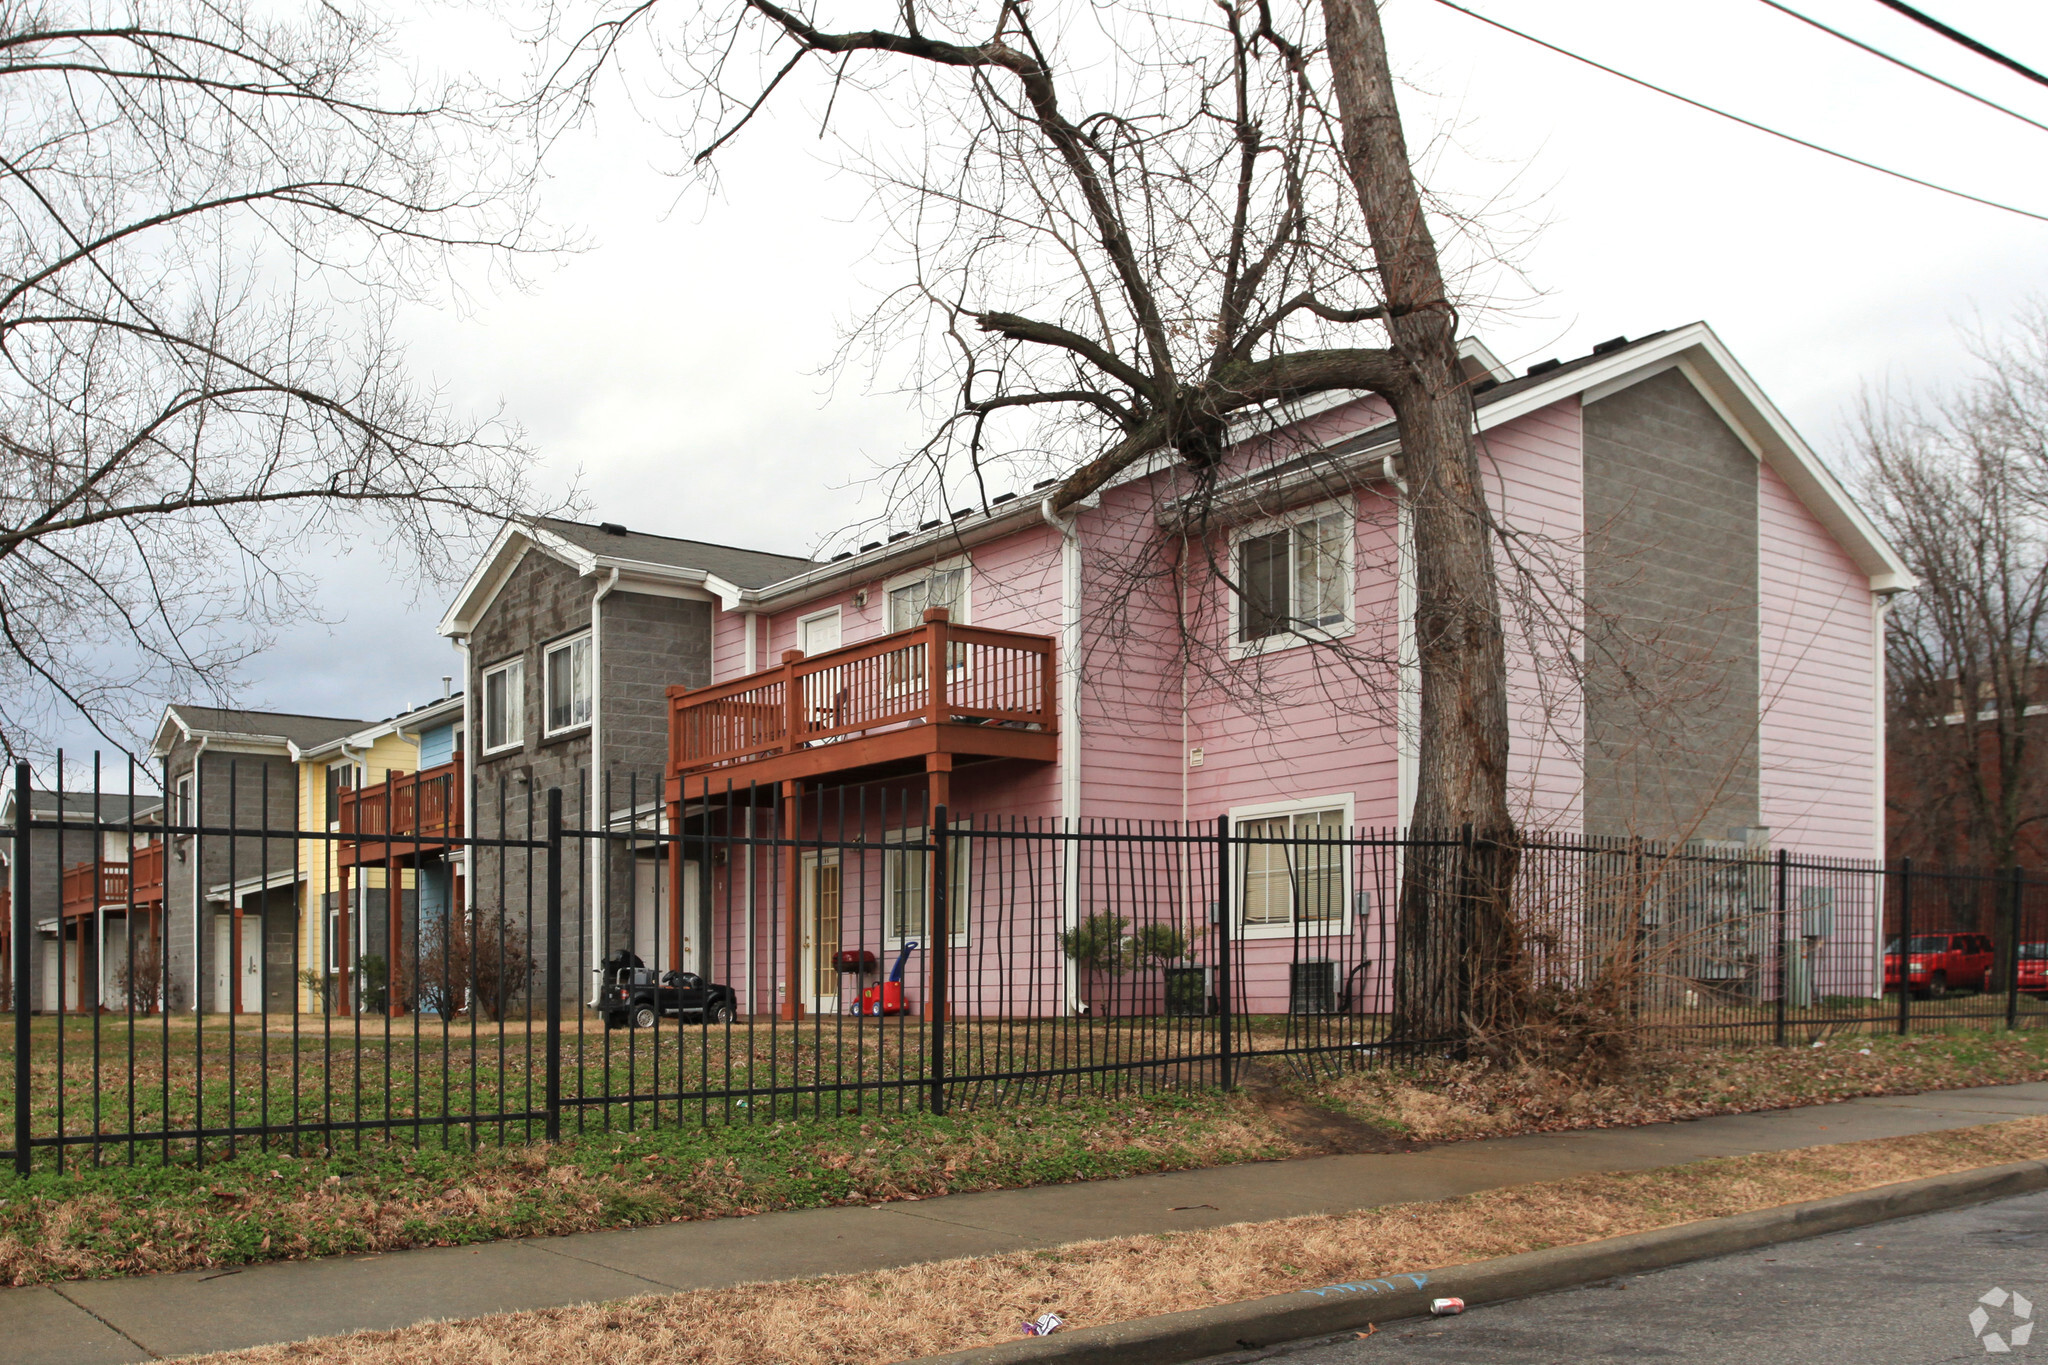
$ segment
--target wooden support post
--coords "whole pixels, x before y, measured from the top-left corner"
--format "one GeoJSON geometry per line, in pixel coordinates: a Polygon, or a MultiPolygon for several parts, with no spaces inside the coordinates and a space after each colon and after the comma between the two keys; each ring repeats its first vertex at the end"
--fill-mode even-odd
{"type": "MultiPolygon", "coordinates": [[[[944,988],[945,971],[939,955],[950,955],[950,922],[940,923],[941,916],[951,921],[950,886],[940,888],[937,878],[950,875],[947,862],[935,852],[927,856],[926,1000],[922,1011],[924,1019],[935,1022],[943,1017],[943,1001],[937,998],[944,988]]],[[[950,803],[950,780],[953,763],[950,753],[930,753],[925,756],[927,791],[925,828],[928,842],[936,849],[949,832],[940,827],[950,803]]]]}
{"type": "Polygon", "coordinates": [[[784,998],[779,1011],[781,1019],[795,1021],[802,1018],[803,982],[802,919],[802,867],[797,842],[800,832],[801,783],[786,780],[782,785],[784,847],[780,850],[785,860],[785,971],[784,998]]]}
{"type": "Polygon", "coordinates": [[[684,952],[684,900],[683,869],[685,861],[680,840],[681,804],[675,803],[668,807],[667,832],[671,839],[666,848],[669,877],[669,916],[670,970],[683,971],[687,965],[684,952]]]}
{"type": "Polygon", "coordinates": [[[399,954],[403,935],[402,922],[402,868],[388,850],[385,864],[387,900],[387,951],[386,956],[387,992],[387,1015],[399,1018],[404,1012],[401,1001],[401,978],[399,954]]]}
{"type": "Polygon", "coordinates": [[[927,666],[927,723],[936,726],[946,722],[950,711],[948,695],[949,609],[944,607],[926,608],[923,614],[928,643],[927,666]]]}

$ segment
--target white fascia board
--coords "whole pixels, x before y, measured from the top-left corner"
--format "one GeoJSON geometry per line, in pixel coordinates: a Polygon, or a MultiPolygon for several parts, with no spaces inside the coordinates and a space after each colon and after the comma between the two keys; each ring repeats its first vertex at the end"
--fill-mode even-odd
{"type": "Polygon", "coordinates": [[[704,570],[613,556],[592,555],[573,565],[583,578],[617,571],[619,575],[618,590],[698,600],[721,600],[727,593],[736,598],[741,590],[704,570]]]}
{"type": "Polygon", "coordinates": [[[462,585],[437,627],[437,632],[444,636],[469,635],[477,620],[489,606],[533,541],[528,528],[509,522],[499,532],[462,585]]]}
{"type": "Polygon", "coordinates": [[[182,739],[190,739],[191,732],[177,712],[174,705],[167,705],[151,743],[150,754],[152,758],[161,759],[182,739]]]}
{"type": "Polygon", "coordinates": [[[431,728],[447,719],[459,717],[462,709],[463,696],[462,692],[455,692],[448,697],[394,717],[391,723],[397,732],[406,733],[431,728]]]}
{"type": "Polygon", "coordinates": [[[736,605],[724,608],[766,612],[780,610],[847,585],[884,577],[950,550],[968,550],[1014,531],[1011,523],[1021,519],[1040,524],[1041,500],[1021,496],[995,510],[945,524],[845,560],[826,564],[789,579],[760,588],[738,590],[736,605]]]}
{"type": "Polygon", "coordinates": [[[1872,591],[1899,591],[1915,586],[1911,572],[1862,510],[1705,322],[1697,322],[1525,390],[1504,401],[1479,408],[1478,429],[1489,430],[1573,396],[1591,402],[1677,365],[1746,443],[1781,476],[1870,579],[1872,591]]]}
{"type": "Polygon", "coordinates": [[[348,748],[366,749],[383,737],[394,735],[404,737],[404,716],[390,719],[306,749],[301,749],[295,744],[288,745],[294,762],[316,761],[331,754],[343,754],[348,748]]]}
{"type": "Polygon", "coordinates": [[[1502,361],[1478,337],[1466,337],[1460,341],[1458,351],[1460,359],[1474,361],[1487,371],[1491,377],[1503,383],[1515,378],[1513,370],[1502,361]]]}
{"type": "Polygon", "coordinates": [[[200,730],[189,731],[192,737],[206,740],[208,755],[223,753],[289,757],[292,747],[286,736],[200,730]]]}

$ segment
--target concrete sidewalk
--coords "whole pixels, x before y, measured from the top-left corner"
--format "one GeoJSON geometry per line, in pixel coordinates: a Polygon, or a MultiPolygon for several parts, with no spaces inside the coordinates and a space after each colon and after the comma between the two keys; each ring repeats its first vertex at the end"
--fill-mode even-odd
{"type": "Polygon", "coordinates": [[[858,1271],[1069,1242],[1444,1198],[1496,1187],[1598,1171],[1640,1169],[1705,1158],[1958,1128],[2048,1112],[2048,1082],[1942,1092],[1657,1125],[1474,1141],[1403,1154],[1334,1156],[858,1207],[791,1212],[452,1248],[0,1290],[0,1354],[12,1365],[112,1365],[433,1320],[776,1279],[858,1271]]]}

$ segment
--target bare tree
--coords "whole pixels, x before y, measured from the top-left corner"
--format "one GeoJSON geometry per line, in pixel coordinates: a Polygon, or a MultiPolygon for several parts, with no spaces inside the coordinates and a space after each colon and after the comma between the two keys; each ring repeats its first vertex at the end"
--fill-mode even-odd
{"type": "Polygon", "coordinates": [[[227,0],[0,0],[0,176],[7,209],[0,237],[0,746],[13,753],[36,748],[57,718],[74,708],[112,738],[167,696],[226,693],[275,624],[307,614],[314,584],[306,559],[342,534],[363,535],[417,573],[447,573],[461,552],[449,539],[527,507],[529,457],[516,431],[496,418],[464,422],[406,373],[392,332],[395,308],[442,286],[461,253],[501,260],[542,245],[531,235],[529,169],[505,148],[503,112],[483,90],[413,81],[373,12],[323,3],[293,14],[227,0]]]}
{"type": "Polygon", "coordinates": [[[1949,393],[1926,399],[1875,397],[1865,401],[1859,432],[1868,499],[1921,585],[1890,609],[1887,636],[1889,755],[1895,791],[1908,794],[1893,810],[1892,851],[1937,861],[2012,866],[2026,848],[2038,849],[2048,810],[2048,784],[2043,784],[2042,705],[2048,702],[2048,311],[2030,309],[2007,336],[1976,338],[1977,375],[1949,393]]]}
{"type": "MultiPolygon", "coordinates": [[[[1403,933],[1441,939],[1426,958],[1458,969],[1404,987],[1413,1029],[1441,1036],[1514,1007],[1512,939],[1505,898],[1516,835],[1508,805],[1504,635],[1468,394],[1456,351],[1457,322],[1402,134],[1376,8],[1365,0],[1245,0],[1165,7],[1073,6],[1015,0],[897,5],[888,27],[835,26],[815,6],[734,0],[676,11],[648,2],[602,12],[553,73],[548,97],[575,105],[636,35],[665,56],[689,104],[696,163],[707,167],[800,71],[812,75],[824,127],[856,97],[914,130],[906,152],[865,124],[841,141],[847,163],[867,176],[908,280],[867,316],[854,338],[878,365],[911,348],[909,390],[938,397],[932,438],[893,472],[892,500],[945,510],[962,490],[985,502],[988,476],[1003,465],[1058,473],[1049,507],[1059,516],[1134,472],[1161,473],[1189,517],[1166,549],[1228,584],[1232,571],[1215,553],[1209,500],[1226,451],[1254,432],[1274,432],[1300,401],[1331,393],[1378,393],[1393,407],[1413,502],[1421,689],[1417,824],[1476,833],[1489,875],[1448,887],[1420,868],[1403,914],[1403,933]]],[[[1175,592],[1175,570],[1136,570],[1175,592]]]]}

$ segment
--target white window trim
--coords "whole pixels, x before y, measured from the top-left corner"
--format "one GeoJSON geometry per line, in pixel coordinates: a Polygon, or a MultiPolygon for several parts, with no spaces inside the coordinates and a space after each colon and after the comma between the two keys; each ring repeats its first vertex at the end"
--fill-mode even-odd
{"type": "MultiPolygon", "coordinates": [[[[329,762],[322,771],[320,792],[323,802],[327,801],[329,786],[327,775],[338,770],[346,770],[351,778],[348,790],[357,790],[365,785],[366,767],[360,761],[348,759],[329,762]]],[[[323,821],[327,830],[339,829],[339,810],[342,802],[341,793],[343,789],[337,786],[334,790],[334,799],[323,812],[323,821]]]]}
{"type": "Polygon", "coordinates": [[[799,648],[805,637],[806,627],[811,623],[827,619],[839,620],[841,648],[845,646],[844,623],[841,607],[835,606],[826,609],[812,612],[799,616],[795,624],[795,639],[799,648]]]}
{"type": "MultiPolygon", "coordinates": [[[[479,671],[478,697],[480,738],[488,739],[488,698],[492,676],[518,669],[520,675],[518,688],[508,690],[508,702],[517,700],[517,716],[508,714],[508,738],[504,743],[479,750],[483,757],[504,753],[523,747],[525,739],[524,690],[524,655],[519,655],[479,671]]],[[[508,713],[513,709],[508,705],[508,713]]]]}
{"type": "Polygon", "coordinates": [[[887,627],[890,598],[896,590],[929,578],[933,573],[960,570],[963,574],[960,596],[950,618],[955,624],[971,624],[973,619],[972,603],[974,576],[971,558],[961,555],[935,561],[914,571],[894,576],[884,581],[881,602],[883,625],[887,627]]]}
{"type": "MultiPolygon", "coordinates": [[[[882,931],[885,951],[900,951],[906,935],[894,935],[891,921],[896,888],[895,883],[903,854],[889,851],[888,844],[919,843],[926,839],[927,827],[920,825],[884,832],[883,891],[883,916],[882,931]]],[[[972,916],[972,893],[971,868],[956,868],[949,859],[948,873],[967,907],[958,915],[962,928],[949,934],[949,946],[957,948],[969,944],[972,916]]],[[[952,829],[964,831],[972,827],[969,819],[951,821],[952,829]]],[[[971,847],[971,842],[956,835],[954,841],[962,847],[971,847]]],[[[929,886],[922,915],[929,917],[929,886]]],[[[949,919],[954,918],[953,905],[949,900],[949,919]]],[[[921,930],[916,936],[923,945],[923,935],[921,930]]]]}
{"type": "Polygon", "coordinates": [[[1351,532],[1344,538],[1343,587],[1344,620],[1333,626],[1312,628],[1307,633],[1296,629],[1250,641],[1238,639],[1241,594],[1228,590],[1227,632],[1233,661],[1348,637],[1356,630],[1358,585],[1356,571],[1358,522],[1354,498],[1346,495],[1235,526],[1230,532],[1228,561],[1233,579],[1240,579],[1239,554],[1241,543],[1335,513],[1344,515],[1351,532]]]}
{"type": "MultiPolygon", "coordinates": [[[[1243,823],[1332,809],[1342,810],[1342,826],[1348,839],[1355,828],[1355,793],[1346,793],[1255,804],[1229,808],[1227,813],[1232,833],[1237,835],[1243,823]]],[[[1235,884],[1231,889],[1232,937],[1242,940],[1293,939],[1302,927],[1292,918],[1285,924],[1248,925],[1244,918],[1243,878],[1246,862],[1241,844],[1233,859],[1235,884]]],[[[1353,929],[1356,893],[1354,876],[1356,849],[1348,844],[1342,846],[1344,895],[1340,917],[1329,921],[1315,921],[1314,933],[1335,936],[1349,935],[1353,929]]]]}
{"type": "MultiPolygon", "coordinates": [[[[592,631],[585,629],[564,637],[549,641],[541,649],[541,716],[543,723],[543,738],[554,738],[590,728],[592,719],[579,720],[558,728],[551,727],[549,720],[553,700],[549,692],[550,660],[556,653],[572,650],[579,642],[589,644],[592,640],[592,631]]],[[[589,657],[592,664],[592,675],[589,681],[592,717],[595,716],[597,706],[594,646],[589,657]]]]}

